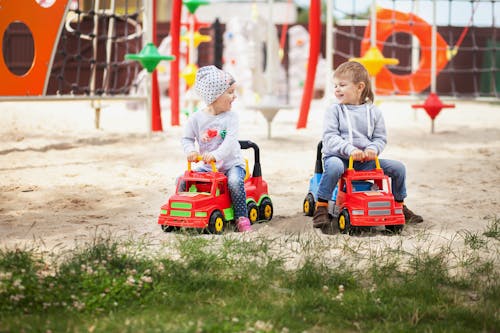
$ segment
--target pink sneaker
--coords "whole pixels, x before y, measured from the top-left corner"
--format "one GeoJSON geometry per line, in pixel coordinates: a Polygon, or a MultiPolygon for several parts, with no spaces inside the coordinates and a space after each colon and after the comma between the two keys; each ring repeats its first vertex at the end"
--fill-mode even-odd
{"type": "Polygon", "coordinates": [[[251,225],[250,221],[247,217],[243,217],[243,216],[239,218],[237,222],[237,228],[239,232],[244,232],[251,231],[251,225]]]}

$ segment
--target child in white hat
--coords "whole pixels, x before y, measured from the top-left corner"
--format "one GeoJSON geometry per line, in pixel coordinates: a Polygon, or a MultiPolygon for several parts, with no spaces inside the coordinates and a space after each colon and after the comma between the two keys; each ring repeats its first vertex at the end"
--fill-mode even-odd
{"type": "Polygon", "coordinates": [[[235,218],[237,222],[238,230],[242,232],[251,230],[251,224],[247,216],[246,195],[244,187],[245,165],[238,140],[239,122],[238,114],[231,110],[232,102],[236,99],[235,90],[235,81],[230,74],[213,66],[200,67],[197,73],[194,88],[207,106],[196,113],[191,114],[184,129],[184,134],[181,142],[188,161],[195,162],[197,157],[201,155],[203,160],[206,164],[198,168],[197,171],[211,171],[210,163],[215,162],[218,170],[226,175],[228,179],[228,185],[233,205],[235,218]],[[196,150],[196,143],[200,150],[196,150]]]}

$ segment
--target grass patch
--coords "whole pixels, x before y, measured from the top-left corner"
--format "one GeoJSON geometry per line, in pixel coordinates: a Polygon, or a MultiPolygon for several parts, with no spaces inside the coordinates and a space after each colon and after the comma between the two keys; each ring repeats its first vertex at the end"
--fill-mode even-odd
{"type": "Polygon", "coordinates": [[[500,240],[500,218],[496,216],[495,215],[492,219],[492,220],[488,226],[486,231],[483,234],[487,237],[493,238],[497,240],[500,240]]]}
{"type": "MultiPolygon", "coordinates": [[[[177,257],[162,255],[148,256],[109,239],[99,239],[65,258],[54,261],[45,260],[36,250],[0,250],[0,332],[288,332],[482,332],[498,332],[500,328],[499,318],[500,300],[498,268],[494,262],[476,256],[460,269],[460,273],[450,274],[449,250],[411,254],[404,263],[398,255],[392,261],[372,254],[366,267],[355,269],[341,261],[333,267],[319,260],[317,255],[306,255],[299,268],[285,269],[287,254],[273,248],[274,239],[239,240],[229,237],[203,237],[179,235],[175,247],[177,257]]],[[[478,248],[473,246],[468,248],[472,256],[478,248]]],[[[308,251],[313,252],[314,246],[307,242],[308,251]]],[[[471,238],[464,234],[464,242],[471,238]]]]}

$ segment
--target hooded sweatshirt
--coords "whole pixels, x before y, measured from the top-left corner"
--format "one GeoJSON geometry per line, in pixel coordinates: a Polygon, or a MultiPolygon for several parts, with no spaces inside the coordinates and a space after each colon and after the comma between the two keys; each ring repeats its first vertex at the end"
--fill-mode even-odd
{"type": "MultiPolygon", "coordinates": [[[[191,114],[184,129],[184,133],[181,142],[186,155],[191,152],[197,150],[194,143],[198,143],[200,155],[209,152],[215,157],[217,170],[224,172],[237,165],[243,167],[245,166],[238,139],[239,122],[238,113],[231,111],[224,112],[217,115],[212,115],[202,110],[191,114]]],[[[211,170],[210,164],[202,164],[201,168],[207,171],[211,170]]]]}
{"type": "Polygon", "coordinates": [[[385,147],[387,140],[385,124],[381,110],[371,103],[367,103],[359,105],[334,104],[327,109],[324,116],[324,128],[322,141],[323,143],[322,153],[324,158],[332,156],[336,156],[347,160],[355,149],[365,150],[366,149],[373,149],[379,156],[385,147]]]}

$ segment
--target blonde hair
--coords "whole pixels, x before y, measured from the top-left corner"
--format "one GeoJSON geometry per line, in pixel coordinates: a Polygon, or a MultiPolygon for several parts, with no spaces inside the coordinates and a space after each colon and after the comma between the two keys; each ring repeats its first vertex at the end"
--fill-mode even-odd
{"type": "Polygon", "coordinates": [[[345,62],[338,66],[334,73],[334,77],[349,77],[351,81],[356,84],[362,82],[366,85],[360,97],[360,103],[364,103],[368,99],[372,104],[374,101],[374,94],[372,90],[371,81],[369,74],[365,67],[360,63],[352,61],[345,62]]]}

